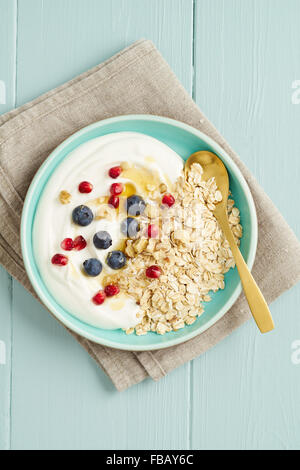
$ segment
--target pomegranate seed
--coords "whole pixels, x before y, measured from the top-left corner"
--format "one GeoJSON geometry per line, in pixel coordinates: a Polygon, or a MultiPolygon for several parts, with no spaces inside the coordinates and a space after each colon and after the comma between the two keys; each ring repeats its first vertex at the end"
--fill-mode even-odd
{"type": "Polygon", "coordinates": [[[162,270],[157,266],[154,265],[146,269],[146,275],[148,278],[155,279],[160,277],[162,273],[162,270]]]}
{"type": "Polygon", "coordinates": [[[175,198],[170,194],[166,194],[163,196],[162,203],[164,204],[168,206],[168,207],[172,207],[173,206],[175,202],[175,198]]]}
{"type": "Polygon", "coordinates": [[[93,298],[92,300],[95,305],[99,305],[103,304],[106,298],[106,295],[104,291],[99,291],[93,298]]]}
{"type": "Polygon", "coordinates": [[[52,264],[60,266],[66,266],[68,263],[68,258],[65,256],[61,254],[57,254],[53,256],[52,260],[52,264]]]}
{"type": "Polygon", "coordinates": [[[112,206],[116,209],[119,207],[120,201],[118,196],[113,195],[109,198],[108,203],[108,204],[112,206]]]}
{"type": "Polygon", "coordinates": [[[119,166],[118,166],[111,168],[109,171],[109,176],[114,179],[118,178],[122,172],[122,168],[119,166]]]}
{"type": "Polygon", "coordinates": [[[72,251],[74,247],[74,243],[72,239],[71,238],[68,238],[64,239],[61,243],[61,248],[66,251],[72,251]]]}
{"type": "Polygon", "coordinates": [[[81,236],[79,236],[75,238],[73,245],[74,250],[79,251],[80,251],[86,248],[87,244],[86,240],[81,236]]]}
{"type": "Polygon", "coordinates": [[[123,188],[123,184],[119,183],[115,183],[111,185],[110,191],[111,195],[119,195],[123,192],[124,186],[123,188]]]}
{"type": "Polygon", "coordinates": [[[79,188],[78,188],[80,193],[88,193],[92,192],[93,188],[93,185],[90,183],[86,181],[80,183],[79,188]]]}
{"type": "Polygon", "coordinates": [[[118,286],[116,285],[109,285],[105,287],[105,290],[104,290],[107,297],[112,297],[118,294],[119,294],[120,290],[118,286]]]}
{"type": "Polygon", "coordinates": [[[148,237],[151,238],[157,238],[159,233],[159,228],[155,225],[149,225],[148,228],[148,237]]]}

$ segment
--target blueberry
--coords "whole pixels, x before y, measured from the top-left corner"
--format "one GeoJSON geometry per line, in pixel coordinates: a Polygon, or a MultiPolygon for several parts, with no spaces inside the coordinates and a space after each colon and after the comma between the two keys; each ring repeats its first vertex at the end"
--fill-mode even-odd
{"type": "Polygon", "coordinates": [[[108,249],[112,244],[112,239],[110,235],[107,231],[98,231],[94,236],[93,240],[94,244],[97,249],[108,249]]]}
{"type": "Polygon", "coordinates": [[[106,261],[109,267],[115,270],[116,270],[120,269],[124,267],[126,263],[126,258],[125,254],[121,251],[113,251],[108,254],[107,259],[106,261]]]}
{"type": "Polygon", "coordinates": [[[145,202],[140,196],[136,195],[131,195],[127,200],[127,210],[128,214],[133,216],[137,216],[143,213],[146,207],[146,203],[145,202]]]}
{"type": "Polygon", "coordinates": [[[93,213],[89,207],[82,205],[77,207],[73,210],[72,217],[74,223],[81,226],[85,226],[89,225],[93,221],[94,217],[93,213]]]}
{"type": "Polygon", "coordinates": [[[102,264],[98,259],[92,258],[87,260],[83,263],[83,267],[85,272],[88,276],[95,277],[99,275],[101,273],[102,269],[102,264]]]}
{"type": "Polygon", "coordinates": [[[139,221],[131,217],[127,217],[121,224],[121,231],[124,236],[131,238],[136,238],[138,233],[140,230],[140,226],[139,221]]]}

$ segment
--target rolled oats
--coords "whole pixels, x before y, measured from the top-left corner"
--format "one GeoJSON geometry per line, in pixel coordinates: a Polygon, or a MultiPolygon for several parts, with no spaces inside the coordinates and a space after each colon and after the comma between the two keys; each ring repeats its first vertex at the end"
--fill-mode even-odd
{"type": "MultiPolygon", "coordinates": [[[[160,227],[160,238],[156,239],[141,237],[137,241],[127,240],[125,252],[129,258],[127,267],[114,276],[122,290],[135,299],[140,308],[139,316],[140,322],[135,329],[136,335],[145,335],[150,330],[162,335],[172,330],[176,331],[187,325],[192,325],[204,310],[203,303],[211,300],[209,292],[224,289],[224,274],[235,265],[229,245],[212,212],[216,204],[222,200],[222,193],[218,190],[214,177],[207,181],[202,180],[203,169],[198,163],[191,167],[187,182],[182,174],[177,180],[173,193],[176,203],[169,209],[154,202],[146,206],[145,216],[151,220],[155,218],[160,227]],[[145,274],[146,268],[155,264],[161,268],[162,274],[159,279],[148,279],[145,274]]],[[[242,227],[240,223],[240,212],[234,205],[233,199],[229,199],[227,205],[229,222],[237,244],[242,236],[242,227]]],[[[160,192],[166,191],[166,186],[160,185],[160,192]]],[[[127,333],[133,333],[131,328],[127,333]]]]}
{"type": "Polygon", "coordinates": [[[104,219],[111,220],[114,218],[114,209],[107,204],[101,204],[96,213],[96,220],[104,219]]]}

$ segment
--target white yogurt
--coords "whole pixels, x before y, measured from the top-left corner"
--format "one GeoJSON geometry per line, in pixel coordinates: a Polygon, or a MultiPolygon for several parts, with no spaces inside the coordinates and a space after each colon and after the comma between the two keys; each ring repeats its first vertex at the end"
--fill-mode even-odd
{"type": "MultiPolygon", "coordinates": [[[[79,147],[64,159],[48,181],[38,206],[34,224],[33,241],[36,261],[41,275],[49,291],[65,309],[88,324],[105,329],[132,328],[140,322],[137,316],[139,308],[134,299],[121,294],[115,298],[108,299],[98,307],[90,300],[102,288],[101,277],[93,278],[82,275],[82,265],[85,260],[91,258],[97,258],[103,263],[103,272],[109,274],[114,272],[105,263],[108,252],[118,248],[120,241],[120,221],[117,216],[112,220],[103,219],[95,220],[87,227],[79,227],[72,222],[72,212],[75,207],[102,196],[109,195],[110,185],[115,182],[128,182],[121,176],[115,181],[108,176],[108,170],[124,161],[130,162],[135,166],[159,173],[161,181],[174,183],[182,170],[183,162],[180,156],[160,141],[139,133],[122,132],[108,135],[95,139],[79,147]],[[64,252],[59,246],[64,238],[75,238],[81,234],[88,243],[87,248],[81,251],[64,252]],[[93,235],[101,229],[109,232],[113,240],[113,245],[107,250],[97,250],[93,243],[93,235]],[[65,254],[69,259],[68,265],[64,267],[54,266],[51,262],[51,257],[57,253],[65,254]],[[92,194],[80,194],[77,187],[81,181],[90,181],[94,188],[92,194]],[[63,205],[59,200],[59,195],[62,190],[68,191],[72,196],[70,204],[63,205]]],[[[142,187],[136,184],[136,194],[143,195],[142,187]]],[[[97,208],[90,206],[93,211],[97,208]]]]}

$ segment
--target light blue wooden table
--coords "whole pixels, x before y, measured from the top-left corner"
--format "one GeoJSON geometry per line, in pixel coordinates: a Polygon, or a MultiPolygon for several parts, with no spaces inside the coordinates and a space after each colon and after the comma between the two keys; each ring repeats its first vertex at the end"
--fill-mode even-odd
{"type": "MultiPolygon", "coordinates": [[[[116,392],[110,382],[83,350],[52,317],[4,271],[0,269],[0,449],[194,449],[300,449],[300,364],[292,360],[292,344],[300,338],[300,284],[271,305],[277,328],[272,334],[261,337],[252,321],[203,356],[177,370],[157,384],[147,381],[121,394],[116,392]]],[[[18,106],[95,65],[135,40],[143,37],[152,39],[198,104],[238,152],[300,237],[299,195],[300,162],[300,95],[294,87],[300,86],[300,54],[300,0],[0,0],[0,114],[18,106]]]]}

